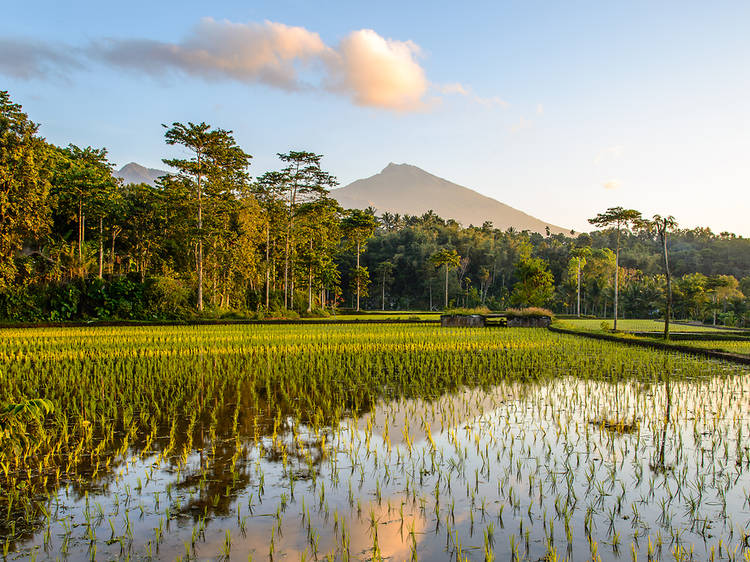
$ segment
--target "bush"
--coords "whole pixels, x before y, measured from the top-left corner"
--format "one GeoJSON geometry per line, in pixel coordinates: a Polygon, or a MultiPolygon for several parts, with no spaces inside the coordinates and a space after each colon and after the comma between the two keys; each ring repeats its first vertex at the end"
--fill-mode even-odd
{"type": "Polygon", "coordinates": [[[175,278],[167,276],[159,276],[147,279],[144,294],[144,307],[147,313],[154,317],[165,318],[180,318],[189,314],[191,306],[190,302],[191,290],[185,286],[183,282],[175,278]]]}
{"type": "Polygon", "coordinates": [[[490,314],[491,310],[485,306],[478,306],[473,308],[449,308],[445,310],[443,314],[450,315],[477,315],[475,314],[483,315],[490,314]]]}
{"type": "Polygon", "coordinates": [[[53,321],[68,320],[74,319],[80,317],[80,305],[82,298],[81,290],[78,284],[72,282],[69,283],[50,285],[46,287],[38,287],[40,294],[46,293],[46,304],[45,308],[48,312],[48,318],[53,321]]]}
{"type": "Polygon", "coordinates": [[[554,314],[550,310],[537,307],[526,307],[528,308],[516,309],[509,309],[504,312],[508,318],[531,318],[548,317],[553,318],[554,314]]]}
{"type": "Polygon", "coordinates": [[[309,312],[305,311],[301,312],[299,316],[303,318],[328,318],[330,315],[328,311],[320,308],[314,308],[309,312]]]}

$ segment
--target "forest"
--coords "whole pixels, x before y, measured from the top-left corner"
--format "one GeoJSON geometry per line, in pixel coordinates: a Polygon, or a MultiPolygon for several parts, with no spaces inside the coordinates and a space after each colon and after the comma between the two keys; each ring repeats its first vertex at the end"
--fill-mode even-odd
{"type": "Polygon", "coordinates": [[[120,319],[262,318],[324,315],[343,310],[441,310],[447,307],[487,307],[493,310],[524,306],[544,306],[558,313],[611,317],[617,288],[620,318],[657,318],[665,315],[669,280],[672,294],[671,317],[735,326],[750,326],[750,239],[705,228],[682,229],[675,221],[639,220],[602,224],[593,232],[554,235],[495,228],[490,223],[465,227],[431,212],[414,216],[341,208],[329,193],[338,183],[319,153],[297,150],[278,153],[278,170],[251,176],[252,156],[237,144],[231,131],[200,123],[164,125],[165,146],[177,146],[184,158],[163,159],[171,171],[154,185],[121,183],[115,176],[105,148],[52,145],[39,135],[39,128],[5,90],[0,94],[0,320],[14,322],[120,319]]]}

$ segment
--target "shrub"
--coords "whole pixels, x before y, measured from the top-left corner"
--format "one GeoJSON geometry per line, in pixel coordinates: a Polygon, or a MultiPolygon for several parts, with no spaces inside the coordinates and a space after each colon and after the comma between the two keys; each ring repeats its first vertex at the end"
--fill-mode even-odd
{"type": "Polygon", "coordinates": [[[510,318],[531,318],[548,317],[553,318],[554,314],[550,310],[537,307],[526,307],[528,308],[516,309],[509,309],[505,311],[506,316],[510,318]]]}
{"type": "Polygon", "coordinates": [[[444,311],[444,314],[451,315],[473,315],[477,314],[481,315],[490,314],[491,310],[485,306],[478,306],[473,308],[449,308],[444,311]]]}
{"type": "Polygon", "coordinates": [[[191,292],[181,280],[168,276],[150,277],[147,282],[144,293],[145,308],[147,312],[156,317],[176,318],[185,316],[189,313],[191,292]]]}

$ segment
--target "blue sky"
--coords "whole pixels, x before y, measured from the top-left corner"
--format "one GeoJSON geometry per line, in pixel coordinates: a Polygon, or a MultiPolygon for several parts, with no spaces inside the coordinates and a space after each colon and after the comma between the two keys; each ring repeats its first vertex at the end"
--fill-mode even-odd
{"type": "Polygon", "coordinates": [[[164,145],[162,123],[191,120],[231,129],[242,146],[254,156],[252,169],[255,175],[276,167],[275,153],[299,148],[325,154],[324,165],[344,183],[376,173],[391,161],[411,163],[561,226],[589,231],[586,219],[612,205],[632,206],[646,213],[673,214],[685,227],[704,225],[750,237],[750,2],[492,2],[463,5],[453,2],[171,2],[133,2],[123,3],[14,2],[5,7],[0,26],[0,89],[7,89],[41,127],[41,133],[54,143],[105,146],[118,166],[133,161],[156,168],[175,150],[164,145]],[[279,23],[284,37],[297,27],[307,43],[295,51],[296,78],[284,85],[244,66],[239,77],[218,68],[236,47],[252,58],[257,38],[279,23]],[[381,100],[367,81],[373,71],[387,72],[368,55],[383,45],[389,47],[405,98],[381,100]],[[193,59],[153,58],[148,52],[195,54],[195,45],[221,51],[206,68],[195,69],[193,59]],[[229,42],[231,29],[252,42],[229,42]],[[131,41],[144,50],[132,56],[131,41]],[[21,56],[36,53],[28,64],[21,56]]]}

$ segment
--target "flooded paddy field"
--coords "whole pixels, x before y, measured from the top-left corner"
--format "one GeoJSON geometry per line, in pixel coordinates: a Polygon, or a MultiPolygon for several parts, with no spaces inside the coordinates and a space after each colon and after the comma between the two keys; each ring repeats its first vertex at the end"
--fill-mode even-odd
{"type": "Polygon", "coordinates": [[[431,326],[330,326],[231,326],[4,330],[0,359],[2,402],[20,404],[31,398],[48,399],[55,410],[44,415],[28,408],[4,419],[0,453],[0,556],[9,559],[466,560],[750,560],[750,384],[745,367],[530,329],[443,329],[431,326]]]}

